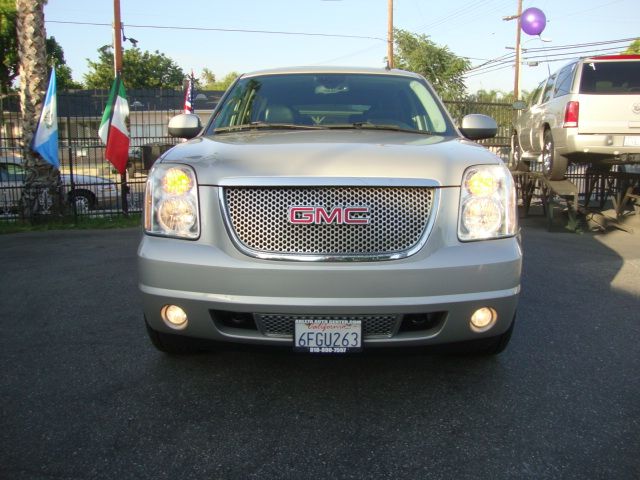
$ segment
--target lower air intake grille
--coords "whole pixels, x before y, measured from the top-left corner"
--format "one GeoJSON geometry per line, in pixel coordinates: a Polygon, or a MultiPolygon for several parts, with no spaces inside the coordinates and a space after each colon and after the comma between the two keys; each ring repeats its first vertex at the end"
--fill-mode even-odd
{"type": "Polygon", "coordinates": [[[364,338],[379,337],[390,337],[395,333],[400,316],[398,315],[359,315],[345,316],[339,315],[335,316],[321,315],[289,315],[267,314],[256,314],[255,319],[259,329],[265,336],[284,337],[293,337],[295,326],[295,320],[299,319],[306,320],[362,320],[362,325],[364,338]]]}

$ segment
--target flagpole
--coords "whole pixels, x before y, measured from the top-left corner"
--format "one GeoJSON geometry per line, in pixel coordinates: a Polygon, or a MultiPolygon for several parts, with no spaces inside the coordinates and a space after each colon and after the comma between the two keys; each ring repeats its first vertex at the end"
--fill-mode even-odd
{"type": "MultiPolygon", "coordinates": [[[[114,0],[114,29],[113,33],[114,37],[114,71],[117,82],[117,87],[116,92],[119,92],[121,79],[122,67],[122,30],[120,6],[120,0],[114,0]]],[[[128,189],[127,180],[127,170],[125,164],[125,170],[123,174],[121,174],[121,193],[122,209],[125,216],[128,216],[128,210],[127,193],[128,189]]],[[[115,108],[112,109],[109,121],[110,126],[115,108]]]]}
{"type": "MultiPolygon", "coordinates": [[[[128,206],[127,195],[129,187],[128,188],[127,175],[128,171],[125,165],[124,173],[121,174],[121,194],[122,210],[124,215],[128,217],[128,206]]],[[[116,97],[113,97],[116,99],[120,91],[120,87],[122,79],[119,73],[116,77],[116,97]]],[[[110,117],[109,121],[109,125],[112,125],[113,116],[116,108],[112,108],[110,117]]],[[[109,129],[109,133],[112,131],[109,129]]]]}
{"type": "Polygon", "coordinates": [[[121,73],[122,69],[122,29],[120,7],[120,0],[114,0],[114,29],[113,33],[114,37],[114,73],[116,77],[121,73]]]}

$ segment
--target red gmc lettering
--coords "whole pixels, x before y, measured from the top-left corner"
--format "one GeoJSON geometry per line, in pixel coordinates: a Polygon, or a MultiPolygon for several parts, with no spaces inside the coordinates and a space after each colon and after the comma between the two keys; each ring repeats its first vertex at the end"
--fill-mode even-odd
{"type": "Polygon", "coordinates": [[[369,214],[369,207],[346,207],[344,210],[344,223],[349,224],[369,224],[370,220],[368,216],[362,216],[358,218],[354,218],[353,215],[358,213],[369,214]]]}
{"type": "Polygon", "coordinates": [[[342,224],[343,222],[343,210],[339,207],[334,207],[330,214],[322,207],[316,207],[315,223],[318,224],[325,223],[329,224],[333,223],[342,224]]]}
{"type": "Polygon", "coordinates": [[[295,224],[310,224],[314,223],[314,215],[315,207],[290,207],[289,212],[288,219],[290,223],[295,224]]]}
{"type": "Polygon", "coordinates": [[[326,208],[318,206],[295,206],[289,207],[288,214],[288,221],[293,224],[369,224],[370,220],[367,216],[361,215],[369,213],[369,207],[335,207],[329,211],[326,208]]]}

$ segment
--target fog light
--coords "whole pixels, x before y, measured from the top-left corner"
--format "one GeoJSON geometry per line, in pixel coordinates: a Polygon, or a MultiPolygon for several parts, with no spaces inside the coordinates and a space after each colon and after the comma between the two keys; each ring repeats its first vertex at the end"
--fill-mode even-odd
{"type": "Polygon", "coordinates": [[[177,329],[184,329],[187,325],[188,320],[186,312],[180,307],[175,305],[167,305],[162,308],[161,312],[161,316],[163,320],[170,328],[177,329]]]}
{"type": "Polygon", "coordinates": [[[473,331],[478,332],[483,332],[488,330],[493,327],[496,322],[497,318],[497,312],[493,309],[488,307],[484,307],[475,311],[472,316],[470,322],[470,326],[473,331]]]}

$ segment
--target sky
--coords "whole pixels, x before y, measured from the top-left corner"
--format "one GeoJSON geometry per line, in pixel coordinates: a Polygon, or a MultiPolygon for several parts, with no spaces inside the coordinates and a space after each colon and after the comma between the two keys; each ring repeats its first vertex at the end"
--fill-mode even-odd
{"type": "MultiPolygon", "coordinates": [[[[180,2],[161,0],[120,0],[125,37],[135,38],[142,50],[159,51],[172,59],[187,73],[193,70],[197,77],[205,67],[214,72],[219,80],[232,71],[245,72],[266,68],[308,65],[385,67],[388,0],[191,0],[180,2]],[[227,30],[253,30],[288,33],[256,33],[227,30]],[[187,27],[201,30],[192,30],[156,27],[187,27]]],[[[517,0],[450,0],[443,2],[428,0],[394,0],[394,26],[413,33],[426,35],[439,46],[446,46],[456,55],[469,58],[473,67],[511,54],[516,41],[516,22],[502,19],[517,12],[517,0]]],[[[640,0],[524,0],[523,8],[537,7],[545,13],[547,24],[540,37],[522,34],[522,48],[526,49],[551,48],[640,37],[640,0]]],[[[64,50],[66,60],[76,80],[81,80],[88,68],[87,59],[96,60],[100,46],[112,43],[113,0],[49,0],[45,7],[46,35],[55,37],[64,50]],[[84,25],[79,23],[107,24],[103,25],[84,25]]],[[[512,59],[491,69],[470,73],[465,80],[470,93],[481,89],[508,92],[514,89],[514,68],[512,59]]],[[[537,61],[554,60],[537,66],[523,65],[521,69],[521,90],[531,90],[550,73],[568,62],[558,53],[580,56],[578,49],[527,53],[538,56],[537,61]]],[[[628,42],[586,47],[584,55],[605,48],[624,50],[628,42]]],[[[131,48],[131,42],[124,42],[124,48],[131,48]]]]}

